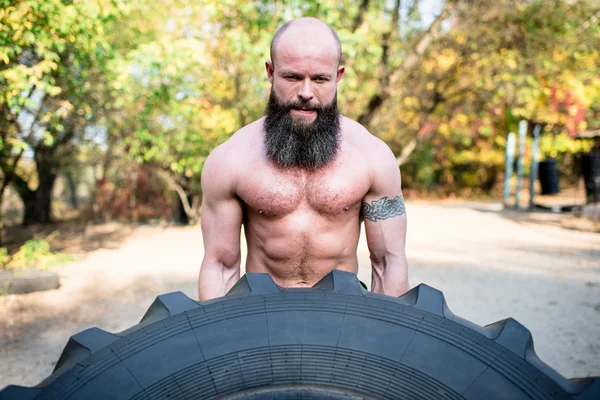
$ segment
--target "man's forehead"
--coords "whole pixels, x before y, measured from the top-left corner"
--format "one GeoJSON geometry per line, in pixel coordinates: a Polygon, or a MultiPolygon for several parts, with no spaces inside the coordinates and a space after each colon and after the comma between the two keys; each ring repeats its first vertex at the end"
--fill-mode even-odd
{"type": "Polygon", "coordinates": [[[338,53],[336,48],[331,46],[324,46],[322,43],[316,42],[301,41],[293,45],[286,45],[282,42],[282,46],[278,47],[276,52],[276,56],[278,60],[278,64],[318,64],[329,65],[329,64],[337,66],[338,62],[338,53]]]}
{"type": "Polygon", "coordinates": [[[280,54],[289,57],[308,55],[313,55],[322,58],[331,56],[338,61],[339,55],[339,46],[329,26],[322,22],[314,19],[302,19],[295,21],[281,33],[275,44],[274,52],[279,56],[280,54]]]}

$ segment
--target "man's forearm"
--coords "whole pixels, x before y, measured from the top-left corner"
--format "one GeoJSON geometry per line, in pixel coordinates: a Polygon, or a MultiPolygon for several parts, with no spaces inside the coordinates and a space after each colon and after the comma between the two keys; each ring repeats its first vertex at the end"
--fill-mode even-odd
{"type": "Polygon", "coordinates": [[[407,292],[410,288],[408,280],[408,265],[406,259],[402,259],[400,260],[394,260],[394,262],[384,262],[380,264],[372,262],[372,276],[371,291],[375,293],[383,294],[397,297],[402,295],[407,292]]]}
{"type": "Polygon", "coordinates": [[[203,263],[200,270],[198,286],[199,290],[199,297],[200,301],[208,300],[224,296],[240,278],[240,272],[239,265],[235,268],[231,268],[219,263],[203,263]]]}

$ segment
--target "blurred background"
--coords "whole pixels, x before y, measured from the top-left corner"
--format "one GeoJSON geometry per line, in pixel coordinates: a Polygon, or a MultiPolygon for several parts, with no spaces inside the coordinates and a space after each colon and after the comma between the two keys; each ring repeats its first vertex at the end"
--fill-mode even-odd
{"type": "Polygon", "coordinates": [[[528,121],[523,175],[530,176],[532,130],[537,123],[541,126],[538,160],[555,158],[563,189],[580,188],[578,154],[591,152],[600,124],[600,8],[597,0],[551,1],[486,1],[400,0],[325,1],[91,0],[2,0],[0,15],[0,193],[4,242],[10,241],[4,230],[14,224],[28,225],[76,218],[95,223],[110,221],[172,221],[185,224],[198,222],[201,199],[200,176],[207,153],[244,125],[261,117],[270,88],[263,68],[272,35],[283,22],[298,16],[316,16],[335,28],[341,40],[346,73],[338,88],[341,113],[360,122],[389,145],[401,166],[405,195],[410,198],[474,197],[481,199],[501,199],[507,138],[521,120],[528,121]]]}
{"type": "MultiPolygon", "coordinates": [[[[0,0],[0,316],[0,388],[11,383],[34,385],[50,373],[70,335],[94,325],[115,332],[136,324],[157,294],[179,290],[197,299],[196,281],[203,251],[200,228],[201,172],[208,153],[242,127],[262,116],[270,88],[264,68],[273,34],[287,19],[312,15],[330,24],[340,36],[346,72],[337,90],[341,113],[360,122],[392,148],[401,171],[409,218],[407,250],[412,286],[424,282],[443,290],[453,311],[481,326],[512,315],[533,332],[539,354],[566,377],[600,375],[600,226],[596,209],[600,192],[600,8],[599,0],[351,0],[287,1],[261,0],[0,0]],[[60,289],[27,294],[7,294],[5,284],[27,269],[60,274],[60,289]]],[[[370,263],[363,237],[358,251],[361,279],[370,283],[370,263]]]]}

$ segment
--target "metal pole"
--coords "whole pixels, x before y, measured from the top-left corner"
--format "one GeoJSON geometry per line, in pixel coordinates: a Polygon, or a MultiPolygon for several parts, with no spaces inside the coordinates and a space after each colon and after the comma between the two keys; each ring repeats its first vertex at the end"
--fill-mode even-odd
{"type": "Polygon", "coordinates": [[[515,208],[519,210],[519,200],[522,187],[523,169],[523,158],[525,147],[526,136],[527,130],[527,121],[522,120],[519,124],[519,144],[517,158],[517,185],[515,199],[515,208]]]}
{"type": "Polygon", "coordinates": [[[538,124],[536,124],[533,131],[532,156],[530,178],[530,196],[529,207],[531,210],[534,206],[535,190],[535,183],[537,179],[538,173],[538,159],[537,161],[539,150],[539,140],[541,130],[541,126],[538,124]]]}
{"type": "Polygon", "coordinates": [[[510,195],[511,190],[510,183],[513,173],[514,151],[515,149],[516,137],[515,133],[511,132],[507,136],[505,159],[505,170],[504,191],[503,202],[504,206],[507,206],[510,195]]]}

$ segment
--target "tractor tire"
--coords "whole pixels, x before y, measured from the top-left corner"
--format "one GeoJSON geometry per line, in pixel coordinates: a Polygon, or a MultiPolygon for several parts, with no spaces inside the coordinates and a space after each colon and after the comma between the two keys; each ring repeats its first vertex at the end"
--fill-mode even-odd
{"type": "Polygon", "coordinates": [[[0,392],[0,400],[83,399],[253,399],[318,399],[341,400],[370,399],[511,399],[600,399],[600,378],[567,380],[536,357],[530,331],[511,318],[483,327],[457,317],[447,308],[442,292],[423,284],[398,298],[370,293],[363,288],[354,274],[334,270],[311,289],[285,289],[278,287],[268,274],[246,274],[225,297],[205,302],[196,302],[179,292],[158,296],[138,325],[116,335],[93,327],[71,337],[51,376],[33,388],[10,386],[0,392]]]}

